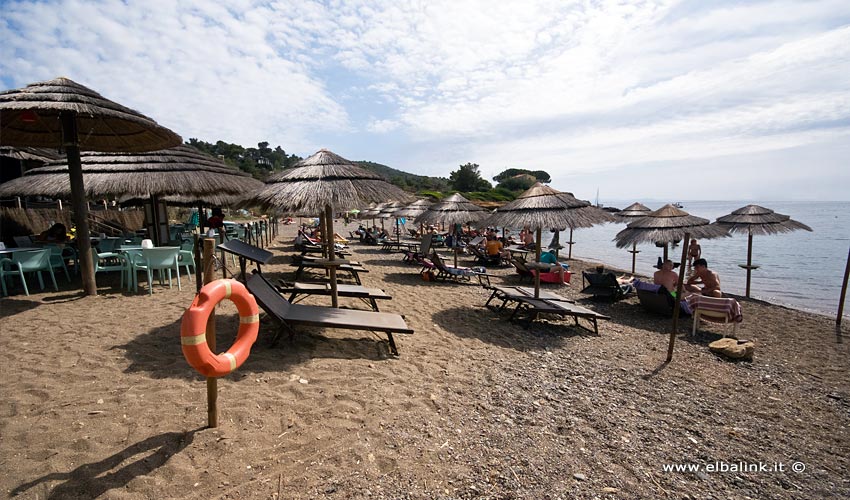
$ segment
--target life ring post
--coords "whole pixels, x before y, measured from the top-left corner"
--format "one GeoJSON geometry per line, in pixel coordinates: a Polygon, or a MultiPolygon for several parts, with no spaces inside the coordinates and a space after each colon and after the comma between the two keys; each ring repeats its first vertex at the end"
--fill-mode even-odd
{"type": "MultiPolygon", "coordinates": [[[[208,427],[215,429],[218,425],[219,410],[217,402],[217,377],[207,377],[206,382],[207,388],[208,410],[208,427]]],[[[215,247],[215,239],[211,238],[203,238],[203,252],[204,272],[203,281],[205,285],[215,280],[215,270],[213,265],[207,265],[213,263],[215,247]]],[[[216,330],[215,311],[214,307],[209,316],[206,327],[206,342],[212,352],[216,352],[216,330]]]]}

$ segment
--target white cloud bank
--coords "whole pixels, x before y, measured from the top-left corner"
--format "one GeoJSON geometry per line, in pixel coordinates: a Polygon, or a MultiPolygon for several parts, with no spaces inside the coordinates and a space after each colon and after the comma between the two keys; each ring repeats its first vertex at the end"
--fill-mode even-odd
{"type": "MultiPolygon", "coordinates": [[[[577,192],[609,181],[622,196],[650,171],[664,176],[698,166],[709,173],[733,172],[742,183],[760,179],[743,171],[771,172],[770,189],[742,188],[739,194],[766,197],[799,196],[800,168],[824,183],[807,182],[812,197],[848,198],[843,168],[850,123],[850,4],[843,0],[736,2],[667,1],[407,2],[229,2],[227,8],[204,2],[82,2],[68,1],[6,3],[0,21],[0,77],[10,86],[65,74],[149,115],[187,137],[253,144],[263,139],[303,155],[325,145],[352,159],[369,159],[419,173],[447,176],[459,163],[476,162],[488,178],[509,166],[549,170],[557,187],[577,192]]],[[[703,192],[689,185],[659,186],[670,193],[642,193],[681,199],[705,197],[703,192]]]]}

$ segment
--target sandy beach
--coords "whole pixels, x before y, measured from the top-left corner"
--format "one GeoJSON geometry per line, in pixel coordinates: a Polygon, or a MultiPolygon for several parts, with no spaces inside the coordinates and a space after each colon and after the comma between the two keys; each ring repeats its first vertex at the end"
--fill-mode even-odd
{"type": "MultiPolygon", "coordinates": [[[[671,321],[645,312],[634,296],[614,303],[592,301],[580,294],[582,262],[572,261],[572,286],[543,285],[612,318],[600,323],[598,336],[564,322],[511,323],[483,306],[490,293],[479,285],[425,282],[399,254],[351,242],[352,258],[368,268],[363,285],[382,288],[394,298],[380,302],[381,311],[403,314],[416,333],[396,336],[400,357],[390,356],[384,334],[299,327],[295,340],[268,346],[277,325],[262,315],[260,336],[248,360],[237,372],[219,380],[220,427],[206,429],[206,384],[182,357],[179,336],[181,316],[194,297],[195,280],[184,276],[182,291],[156,286],[151,296],[120,291],[117,276],[98,275],[99,296],[87,297],[57,273],[60,293],[29,283],[34,295],[0,298],[0,348],[5,355],[0,380],[0,490],[10,497],[142,499],[161,498],[247,499],[385,498],[850,498],[850,342],[831,319],[739,297],[745,315],[737,336],[757,342],[753,362],[728,362],[709,352],[707,344],[732,328],[708,324],[697,338],[689,338],[690,318],[683,319],[673,361],[664,365],[671,321]],[[743,464],[763,464],[761,471],[666,471],[665,465],[743,464]]],[[[276,258],[262,270],[269,278],[291,281],[294,226],[285,226],[270,247],[276,258]]],[[[229,346],[236,334],[236,308],[227,301],[217,311],[219,346],[229,346]]],[[[494,284],[518,285],[513,267],[491,269],[494,284]]],[[[302,303],[331,305],[328,297],[311,297],[302,303]]],[[[366,308],[355,299],[340,299],[343,306],[366,308]]],[[[341,235],[357,226],[339,223],[341,235]]]]}

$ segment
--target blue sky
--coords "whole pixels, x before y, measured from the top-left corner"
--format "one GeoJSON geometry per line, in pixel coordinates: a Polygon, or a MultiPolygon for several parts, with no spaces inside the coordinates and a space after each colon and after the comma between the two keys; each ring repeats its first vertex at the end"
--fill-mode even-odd
{"type": "Polygon", "coordinates": [[[624,199],[849,200],[850,188],[850,3],[845,0],[803,1],[539,1],[501,2],[429,1],[345,2],[229,1],[109,1],[0,1],[0,87],[7,89],[64,75],[151,117],[185,137],[253,146],[264,140],[304,157],[324,147],[350,159],[373,161],[418,174],[446,176],[461,163],[476,162],[487,179],[509,167],[549,171],[554,187],[587,199],[624,199]]]}

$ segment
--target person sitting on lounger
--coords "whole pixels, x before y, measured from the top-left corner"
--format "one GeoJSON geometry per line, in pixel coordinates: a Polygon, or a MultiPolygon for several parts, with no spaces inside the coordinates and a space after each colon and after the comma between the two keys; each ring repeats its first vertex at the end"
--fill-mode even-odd
{"type": "Polygon", "coordinates": [[[546,272],[555,273],[559,274],[561,282],[565,282],[564,277],[565,269],[557,260],[556,254],[554,249],[549,251],[541,253],[539,264],[549,264],[550,266],[548,270],[540,269],[541,272],[546,272]]]}
{"type": "Polygon", "coordinates": [[[678,274],[673,271],[673,260],[668,259],[663,262],[661,269],[654,273],[653,278],[654,284],[664,286],[671,294],[675,294],[677,288],[678,278],[678,274]]]}
{"type": "Polygon", "coordinates": [[[510,259],[510,252],[506,251],[502,242],[497,237],[496,239],[495,232],[493,236],[488,236],[485,245],[485,249],[488,259],[493,262],[498,262],[502,259],[506,260],[510,259]]]}
{"type": "Polygon", "coordinates": [[[699,293],[703,295],[714,297],[722,297],[722,293],[720,289],[720,281],[717,273],[708,269],[706,260],[702,258],[693,261],[693,274],[686,283],[685,288],[688,292],[695,293],[699,293]],[[700,283],[704,286],[701,288],[696,285],[700,283]]]}

